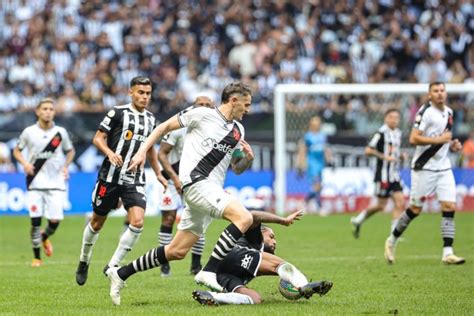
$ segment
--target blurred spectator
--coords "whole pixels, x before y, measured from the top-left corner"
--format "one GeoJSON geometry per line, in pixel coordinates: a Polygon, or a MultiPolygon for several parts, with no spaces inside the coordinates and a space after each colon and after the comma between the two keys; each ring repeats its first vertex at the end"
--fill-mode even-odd
{"type": "Polygon", "coordinates": [[[473,168],[474,170],[474,129],[470,131],[469,138],[464,142],[463,146],[462,155],[463,153],[464,165],[468,168],[473,168]]]}
{"type": "Polygon", "coordinates": [[[12,162],[11,157],[11,153],[10,149],[6,143],[2,142],[0,142],[0,173],[13,172],[15,171],[15,168],[12,162]]]}
{"type": "MultiPolygon", "coordinates": [[[[59,99],[66,91],[64,111],[102,111],[125,100],[130,78],[138,74],[150,76],[155,84],[152,111],[164,113],[184,107],[198,90],[208,91],[217,96],[228,82],[240,78],[256,88],[252,112],[272,111],[274,86],[281,82],[330,83],[428,82],[434,79],[459,83],[473,81],[474,49],[474,6],[471,1],[283,1],[178,1],[169,0],[157,1],[38,1],[17,0],[3,2],[0,12],[0,114],[16,110],[30,110],[35,101],[47,95],[59,99]]],[[[288,102],[288,110],[323,109],[328,117],[341,123],[341,116],[351,119],[373,113],[368,106],[353,109],[349,102],[332,104],[322,97],[317,101],[306,99],[296,102],[288,102]],[[349,109],[356,113],[339,113],[349,109]]],[[[464,107],[464,121],[473,116],[471,107],[464,107]]],[[[348,124],[337,123],[339,129],[351,128],[348,124]]]]}

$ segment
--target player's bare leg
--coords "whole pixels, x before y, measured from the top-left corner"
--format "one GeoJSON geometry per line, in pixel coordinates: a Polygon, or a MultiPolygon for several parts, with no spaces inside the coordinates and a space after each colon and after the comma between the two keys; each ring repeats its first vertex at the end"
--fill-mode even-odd
{"type": "Polygon", "coordinates": [[[386,206],[388,199],[379,197],[377,199],[377,204],[361,212],[356,216],[355,217],[351,217],[350,221],[354,228],[353,231],[353,235],[356,239],[359,238],[360,234],[360,230],[363,223],[373,215],[378,212],[382,211],[386,206]]]}

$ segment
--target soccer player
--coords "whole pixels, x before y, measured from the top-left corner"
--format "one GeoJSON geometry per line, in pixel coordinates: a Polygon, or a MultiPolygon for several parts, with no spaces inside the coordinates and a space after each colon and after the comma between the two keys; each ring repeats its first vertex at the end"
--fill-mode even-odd
{"type": "MultiPolygon", "coordinates": [[[[160,144],[160,148],[158,154],[158,159],[163,168],[162,174],[168,181],[168,186],[163,195],[161,203],[162,221],[159,233],[159,244],[164,247],[171,242],[173,225],[176,219],[177,210],[182,206],[182,186],[178,176],[179,170],[179,164],[183,147],[184,140],[187,128],[183,128],[171,132],[164,136],[160,144]]],[[[192,247],[192,261],[190,270],[191,274],[196,275],[202,269],[201,262],[201,258],[205,243],[205,237],[203,234],[199,239],[192,247]]],[[[209,97],[203,96],[198,96],[194,102],[194,107],[205,106],[203,107],[213,108],[213,102],[209,97]]],[[[170,265],[167,263],[160,266],[161,272],[161,276],[170,276],[170,265]]]]}
{"type": "Polygon", "coordinates": [[[305,199],[306,203],[314,199],[319,207],[321,207],[321,192],[322,172],[327,162],[331,161],[331,153],[329,149],[326,145],[327,141],[327,135],[321,131],[321,120],[319,116],[313,116],[309,122],[308,129],[299,145],[297,159],[297,168],[298,174],[302,175],[305,170],[312,184],[309,192],[305,199]]]}
{"type": "Polygon", "coordinates": [[[399,128],[400,116],[399,110],[395,109],[388,109],[384,116],[384,123],[373,136],[365,150],[366,156],[373,156],[377,158],[377,163],[375,177],[375,187],[377,198],[377,204],[363,211],[355,217],[351,217],[351,222],[354,227],[353,234],[355,238],[359,237],[361,225],[374,214],[381,211],[386,207],[389,197],[391,197],[394,203],[392,217],[391,232],[395,227],[396,223],[403,210],[404,204],[404,198],[400,181],[400,169],[399,171],[400,160],[405,156],[401,154],[400,148],[401,142],[401,132],[399,128]]]}
{"type": "MultiPolygon", "coordinates": [[[[109,262],[104,269],[104,274],[109,267],[117,266],[137,242],[142,231],[146,205],[145,184],[145,173],[142,167],[133,171],[127,170],[133,156],[143,145],[155,126],[155,119],[153,114],[146,109],[151,98],[152,86],[150,79],[139,75],[131,80],[129,92],[131,103],[115,107],[107,113],[101,122],[92,142],[105,156],[103,163],[99,171],[92,198],[93,213],[90,221],[84,229],[82,245],[79,263],[76,273],[76,282],[80,285],[84,285],[88,276],[88,270],[93,248],[109,212],[117,207],[120,198],[128,214],[129,224],[128,228],[121,236],[115,252],[109,262]]],[[[167,181],[162,177],[157,157],[156,152],[153,147],[146,149],[146,155],[159,181],[166,187],[167,181]]]]}
{"type": "Polygon", "coordinates": [[[422,106],[417,113],[414,125],[409,138],[410,144],[417,145],[412,162],[410,204],[400,217],[395,228],[385,242],[385,258],[389,264],[395,261],[395,249],[398,239],[403,233],[413,219],[419,215],[422,209],[423,202],[431,193],[435,192],[440,203],[442,212],[441,227],[441,232],[443,243],[442,262],[446,264],[463,264],[466,260],[453,254],[453,246],[455,231],[455,225],[454,221],[456,196],[455,180],[451,169],[451,165],[448,155],[449,150],[456,152],[460,151],[462,146],[458,139],[452,139],[453,111],[446,105],[447,95],[444,82],[434,82],[429,84],[429,101],[422,106]]]}
{"type": "Polygon", "coordinates": [[[276,249],[276,241],[274,231],[269,227],[260,223],[275,223],[287,226],[293,224],[294,220],[299,220],[302,215],[301,211],[294,212],[285,218],[267,212],[251,211],[253,218],[253,223],[251,227],[238,241],[236,245],[228,255],[220,262],[217,272],[217,280],[226,289],[227,293],[219,293],[207,291],[193,291],[193,298],[203,305],[236,304],[260,304],[262,300],[260,294],[256,291],[247,287],[248,282],[258,276],[267,275],[277,275],[282,279],[290,283],[299,290],[302,296],[309,298],[315,293],[325,295],[332,287],[332,282],[328,281],[310,282],[295,266],[274,254],[276,249]]]}
{"type": "Polygon", "coordinates": [[[149,148],[162,136],[173,130],[183,127],[188,127],[179,168],[179,178],[182,184],[183,195],[186,205],[176,234],[169,245],[157,247],[122,268],[111,268],[108,274],[111,282],[110,296],[114,304],[120,305],[120,292],[125,280],[135,273],[158,267],[170,261],[183,259],[198,239],[203,235],[213,218],[223,218],[231,222],[220,236],[210,259],[206,265],[195,277],[195,281],[217,291],[223,290],[217,281],[215,272],[219,263],[231,250],[237,241],[252,224],[252,216],[236,198],[224,191],[223,186],[227,170],[230,164],[235,173],[240,174],[250,166],[255,156],[250,146],[244,139],[244,128],[238,121],[250,110],[252,95],[250,88],[242,83],[230,83],[223,89],[220,106],[212,109],[204,107],[184,110],[158,126],[132,160],[129,169],[133,170],[144,163],[145,151],[149,148]]]}
{"type": "Polygon", "coordinates": [[[68,166],[74,159],[75,151],[68,133],[63,127],[54,124],[55,110],[55,102],[51,99],[47,98],[40,101],[36,108],[37,123],[23,130],[13,153],[14,157],[23,167],[26,177],[26,182],[28,193],[28,207],[31,220],[31,238],[34,256],[31,266],[38,267],[42,265],[40,250],[41,243],[47,256],[51,256],[53,252],[53,246],[49,237],[54,234],[64,216],[63,207],[67,198],[67,187],[66,182],[69,177],[68,166]],[[48,224],[45,230],[41,232],[41,221],[43,216],[48,219],[48,224]],[[26,148],[28,157],[24,157],[22,151],[26,148]]]}

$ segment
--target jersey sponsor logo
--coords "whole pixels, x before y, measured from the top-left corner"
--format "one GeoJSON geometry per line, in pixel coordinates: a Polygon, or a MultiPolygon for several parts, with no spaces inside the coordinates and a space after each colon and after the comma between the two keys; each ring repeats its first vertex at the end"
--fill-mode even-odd
{"type": "Polygon", "coordinates": [[[133,140],[131,139],[141,142],[145,142],[146,138],[145,136],[137,134],[134,134],[131,130],[127,130],[123,135],[123,138],[128,141],[133,140]]]}
{"type": "Polygon", "coordinates": [[[115,116],[115,111],[114,110],[110,110],[107,114],[107,116],[111,117],[111,118],[115,116]]]}
{"type": "Polygon", "coordinates": [[[242,258],[241,263],[241,267],[247,269],[249,268],[253,260],[253,257],[251,255],[247,254],[243,257],[245,258],[242,258]]]}
{"type": "Polygon", "coordinates": [[[233,149],[231,145],[227,144],[222,144],[218,143],[215,139],[211,138],[207,138],[200,144],[205,147],[210,147],[217,150],[225,153],[226,154],[231,155],[233,151],[233,149]]]}
{"type": "Polygon", "coordinates": [[[34,157],[35,161],[37,159],[48,159],[52,157],[53,157],[54,153],[53,151],[43,151],[45,152],[41,152],[34,155],[34,157]]]}

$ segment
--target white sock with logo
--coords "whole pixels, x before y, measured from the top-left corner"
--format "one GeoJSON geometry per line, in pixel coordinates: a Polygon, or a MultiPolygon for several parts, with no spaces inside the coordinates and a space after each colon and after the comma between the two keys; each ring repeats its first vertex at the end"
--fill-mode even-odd
{"type": "Polygon", "coordinates": [[[142,232],[143,228],[139,228],[129,225],[128,229],[123,233],[121,237],[117,248],[109,263],[108,262],[109,267],[117,266],[131,250],[138,240],[142,232]]]}
{"type": "Polygon", "coordinates": [[[88,264],[90,262],[92,253],[92,249],[99,236],[99,232],[94,231],[94,230],[89,222],[86,226],[83,233],[83,238],[81,250],[80,261],[85,262],[88,264]]]}
{"type": "Polygon", "coordinates": [[[254,303],[250,296],[244,294],[236,293],[222,293],[210,292],[216,302],[220,304],[254,304],[254,303]]]}
{"type": "Polygon", "coordinates": [[[281,279],[291,283],[295,287],[299,288],[309,283],[306,277],[293,265],[287,262],[283,262],[278,266],[277,271],[277,272],[281,279]]]}

